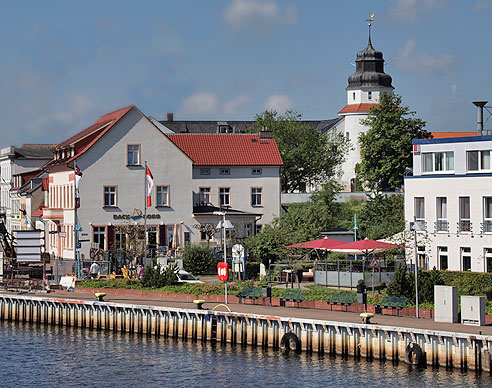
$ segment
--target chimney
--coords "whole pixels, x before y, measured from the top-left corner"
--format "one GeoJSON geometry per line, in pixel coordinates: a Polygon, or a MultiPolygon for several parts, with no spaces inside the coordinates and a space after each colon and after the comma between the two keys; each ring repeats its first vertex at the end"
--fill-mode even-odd
{"type": "Polygon", "coordinates": [[[259,132],[259,136],[260,140],[268,140],[273,139],[273,135],[272,131],[267,129],[268,128],[263,127],[259,132]]]}
{"type": "Polygon", "coordinates": [[[471,102],[476,106],[477,106],[477,134],[478,136],[482,136],[483,132],[483,109],[484,107],[487,103],[487,101],[473,101],[475,102],[471,102]]]}
{"type": "Polygon", "coordinates": [[[174,118],[174,116],[172,112],[171,113],[167,113],[167,120],[168,122],[172,122],[174,118]]]}

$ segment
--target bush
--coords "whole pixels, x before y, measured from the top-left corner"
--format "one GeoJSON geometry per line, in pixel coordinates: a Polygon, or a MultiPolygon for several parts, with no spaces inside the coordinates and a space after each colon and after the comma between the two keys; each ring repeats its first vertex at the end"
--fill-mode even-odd
{"type": "Polygon", "coordinates": [[[184,269],[196,275],[202,275],[210,272],[215,262],[215,254],[214,248],[202,243],[203,244],[194,244],[186,245],[183,250],[182,255],[184,269]]]}
{"type": "Polygon", "coordinates": [[[260,271],[260,263],[250,262],[246,262],[246,271],[247,279],[254,279],[258,278],[260,271]]]}
{"type": "Polygon", "coordinates": [[[412,273],[407,272],[407,266],[400,266],[396,271],[392,282],[389,286],[387,290],[387,294],[391,296],[406,297],[413,300],[414,295],[414,283],[412,280],[412,273]]]}
{"type": "Polygon", "coordinates": [[[444,284],[448,286],[457,286],[459,295],[483,295],[488,289],[492,287],[492,273],[465,272],[443,271],[438,271],[444,284]]]}
{"type": "Polygon", "coordinates": [[[163,270],[160,265],[155,266],[157,267],[148,266],[145,268],[141,282],[141,286],[148,288],[159,288],[163,287],[177,284],[177,279],[176,275],[177,267],[173,265],[168,266],[163,270]]]}

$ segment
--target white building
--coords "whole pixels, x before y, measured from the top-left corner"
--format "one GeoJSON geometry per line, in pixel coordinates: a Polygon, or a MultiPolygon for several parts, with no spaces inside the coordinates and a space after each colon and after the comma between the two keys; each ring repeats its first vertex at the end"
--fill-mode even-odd
{"type": "Polygon", "coordinates": [[[413,175],[405,177],[405,221],[410,222],[416,220],[425,221],[427,238],[424,245],[419,246],[419,266],[428,269],[436,268],[460,271],[492,272],[492,166],[491,162],[492,144],[492,136],[474,136],[470,137],[418,140],[414,140],[413,175]]]}
{"type": "Polygon", "coordinates": [[[130,224],[142,225],[145,212],[145,161],[153,174],[152,206],[147,208],[148,241],[151,248],[162,246],[178,247],[188,242],[207,240],[198,225],[209,223],[216,225],[220,218],[214,211],[225,210],[230,221],[240,225],[243,233],[253,233],[258,219],[262,223],[270,222],[280,211],[280,167],[282,163],[275,141],[250,134],[226,135],[166,135],[135,107],[130,106],[102,116],[91,126],[58,145],[55,150],[55,158],[49,165],[49,184],[48,207],[43,209],[43,218],[50,221],[49,252],[59,257],[74,259],[75,207],[75,176],[73,168],[75,162],[83,174],[79,182],[80,206],[77,212],[80,227],[81,251],[84,258],[89,259],[91,243],[105,250],[120,248],[126,243],[126,237],[119,227],[130,224]]]}
{"type": "Polygon", "coordinates": [[[51,144],[25,144],[21,147],[6,147],[0,151],[0,212],[6,216],[6,228],[9,233],[14,230],[19,230],[21,227],[21,210],[23,210],[20,204],[20,197],[11,193],[12,187],[16,185],[13,180],[13,176],[24,173],[36,171],[52,159],[51,144]]]}

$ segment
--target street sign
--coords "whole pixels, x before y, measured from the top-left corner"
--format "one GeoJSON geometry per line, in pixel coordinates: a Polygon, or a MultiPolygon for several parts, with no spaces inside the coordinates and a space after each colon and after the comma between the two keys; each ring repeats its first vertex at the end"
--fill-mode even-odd
{"type": "Polygon", "coordinates": [[[81,242],[77,242],[76,245],[76,249],[80,249],[81,247],[81,242]]]}
{"type": "Polygon", "coordinates": [[[43,245],[44,232],[39,230],[32,230],[30,231],[14,231],[13,233],[16,245],[17,261],[22,262],[41,262],[41,248],[43,245]]]}
{"type": "Polygon", "coordinates": [[[371,268],[376,269],[380,268],[380,265],[378,260],[376,256],[373,256],[369,265],[368,264],[368,268],[371,268]]]}
{"type": "Polygon", "coordinates": [[[219,262],[217,265],[217,269],[218,279],[222,281],[227,281],[228,277],[228,264],[225,262],[219,262]]]}

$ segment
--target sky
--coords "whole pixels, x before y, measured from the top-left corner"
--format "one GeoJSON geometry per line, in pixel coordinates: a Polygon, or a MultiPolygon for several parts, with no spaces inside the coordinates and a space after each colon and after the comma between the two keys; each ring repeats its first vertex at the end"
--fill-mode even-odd
{"type": "MultiPolygon", "coordinates": [[[[492,0],[362,0],[340,1],[312,0],[156,0],[12,1],[2,0],[2,22],[0,26],[0,39],[2,50],[0,89],[0,147],[28,143],[59,143],[92,124],[103,114],[134,103],[145,114],[163,120],[168,112],[173,112],[175,120],[251,120],[266,109],[274,109],[281,113],[290,109],[311,120],[337,118],[337,113],[346,103],[347,78],[355,71],[355,54],[367,45],[368,28],[366,20],[373,12],[372,42],[375,49],[382,51],[386,62],[385,71],[392,76],[395,91],[418,117],[427,122],[426,129],[432,131],[476,131],[477,112],[471,101],[492,99],[492,46],[489,41],[492,30],[492,0]]],[[[492,117],[484,127],[492,129],[492,117]]]]}

